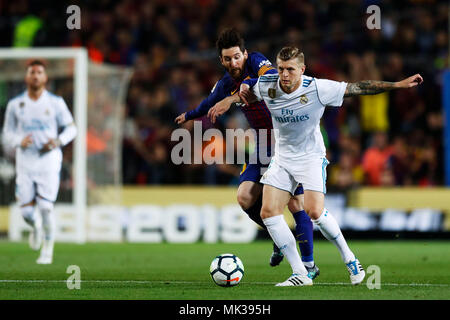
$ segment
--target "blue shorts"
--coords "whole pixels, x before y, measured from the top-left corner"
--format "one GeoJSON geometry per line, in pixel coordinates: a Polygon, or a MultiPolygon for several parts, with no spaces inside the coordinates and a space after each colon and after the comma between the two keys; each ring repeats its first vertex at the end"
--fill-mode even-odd
{"type": "MultiPolygon", "coordinates": [[[[264,165],[260,163],[256,164],[250,164],[244,163],[243,168],[240,174],[239,180],[239,184],[240,184],[245,181],[250,181],[254,182],[259,183],[262,176],[261,171],[261,169],[267,169],[268,165],[264,165]]],[[[296,195],[303,194],[304,192],[302,184],[299,184],[297,188],[294,193],[296,195]]]]}

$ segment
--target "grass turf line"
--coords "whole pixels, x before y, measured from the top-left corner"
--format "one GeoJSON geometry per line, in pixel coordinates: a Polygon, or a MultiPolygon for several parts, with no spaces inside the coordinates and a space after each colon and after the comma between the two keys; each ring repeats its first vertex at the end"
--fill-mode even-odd
{"type": "Polygon", "coordinates": [[[268,261],[272,247],[269,241],[258,241],[248,244],[203,243],[187,244],[139,244],[121,243],[117,244],[93,243],[82,245],[56,243],[55,248],[55,257],[53,265],[36,265],[38,253],[29,249],[27,243],[13,243],[2,241],[0,245],[0,299],[120,299],[203,300],[208,299],[232,300],[247,299],[251,300],[346,299],[450,299],[450,255],[447,241],[349,241],[350,246],[366,269],[370,265],[378,265],[381,270],[381,290],[369,290],[365,282],[358,286],[350,286],[348,274],[336,248],[326,241],[316,241],[314,249],[315,261],[322,271],[314,286],[299,288],[275,288],[274,284],[285,280],[290,274],[290,268],[286,260],[278,267],[270,267],[268,261]],[[220,253],[233,253],[241,258],[245,267],[245,275],[240,285],[230,288],[217,287],[212,281],[209,274],[209,265],[213,258],[220,253]],[[81,290],[68,290],[65,280],[71,275],[66,272],[68,265],[78,265],[81,270],[81,290]]]}

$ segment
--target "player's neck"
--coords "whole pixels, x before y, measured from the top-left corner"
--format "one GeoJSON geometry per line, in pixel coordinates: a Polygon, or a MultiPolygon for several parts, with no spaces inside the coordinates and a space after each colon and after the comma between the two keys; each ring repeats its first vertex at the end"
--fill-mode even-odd
{"type": "Polygon", "coordinates": [[[298,89],[300,85],[300,80],[296,85],[290,88],[288,88],[284,86],[280,83],[280,86],[283,91],[287,94],[290,94],[298,89]]]}
{"type": "Polygon", "coordinates": [[[28,95],[30,99],[35,101],[38,100],[44,91],[45,89],[45,87],[41,87],[43,88],[35,89],[28,88],[28,95]]]}

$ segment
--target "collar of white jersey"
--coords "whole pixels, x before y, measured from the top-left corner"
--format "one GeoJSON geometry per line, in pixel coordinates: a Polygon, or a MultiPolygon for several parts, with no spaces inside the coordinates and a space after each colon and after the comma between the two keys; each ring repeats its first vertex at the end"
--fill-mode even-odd
{"type": "Polygon", "coordinates": [[[28,90],[25,91],[25,95],[26,99],[27,99],[32,102],[35,103],[39,102],[42,98],[48,94],[47,88],[46,90],[45,87],[42,93],[37,100],[35,100],[31,99],[29,95],[28,90]]]}
{"type": "Polygon", "coordinates": [[[280,83],[281,79],[281,77],[280,76],[277,82],[277,89],[284,94],[289,96],[292,95],[293,95],[299,91],[302,90],[302,86],[304,78],[304,77],[303,73],[301,76],[300,83],[299,87],[297,89],[290,93],[286,93],[281,87],[280,83]]]}

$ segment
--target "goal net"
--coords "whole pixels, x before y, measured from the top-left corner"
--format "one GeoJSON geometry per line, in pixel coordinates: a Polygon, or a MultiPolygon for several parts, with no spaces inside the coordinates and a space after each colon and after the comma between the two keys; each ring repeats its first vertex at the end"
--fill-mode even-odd
{"type": "MultiPolygon", "coordinates": [[[[48,77],[47,90],[57,95],[62,96],[72,113],[78,130],[76,139],[63,149],[63,160],[59,193],[55,206],[57,225],[56,240],[82,243],[86,241],[87,207],[104,204],[121,204],[121,158],[124,106],[128,85],[133,70],[129,68],[100,64],[90,63],[85,49],[41,48],[43,49],[0,49],[0,120],[3,125],[7,101],[26,90],[24,80],[27,63],[34,58],[45,61],[48,77]]],[[[15,203],[15,182],[14,151],[1,148],[0,155],[0,206],[9,210],[8,235],[11,240],[16,241],[22,240],[28,229],[15,203]]]]}

